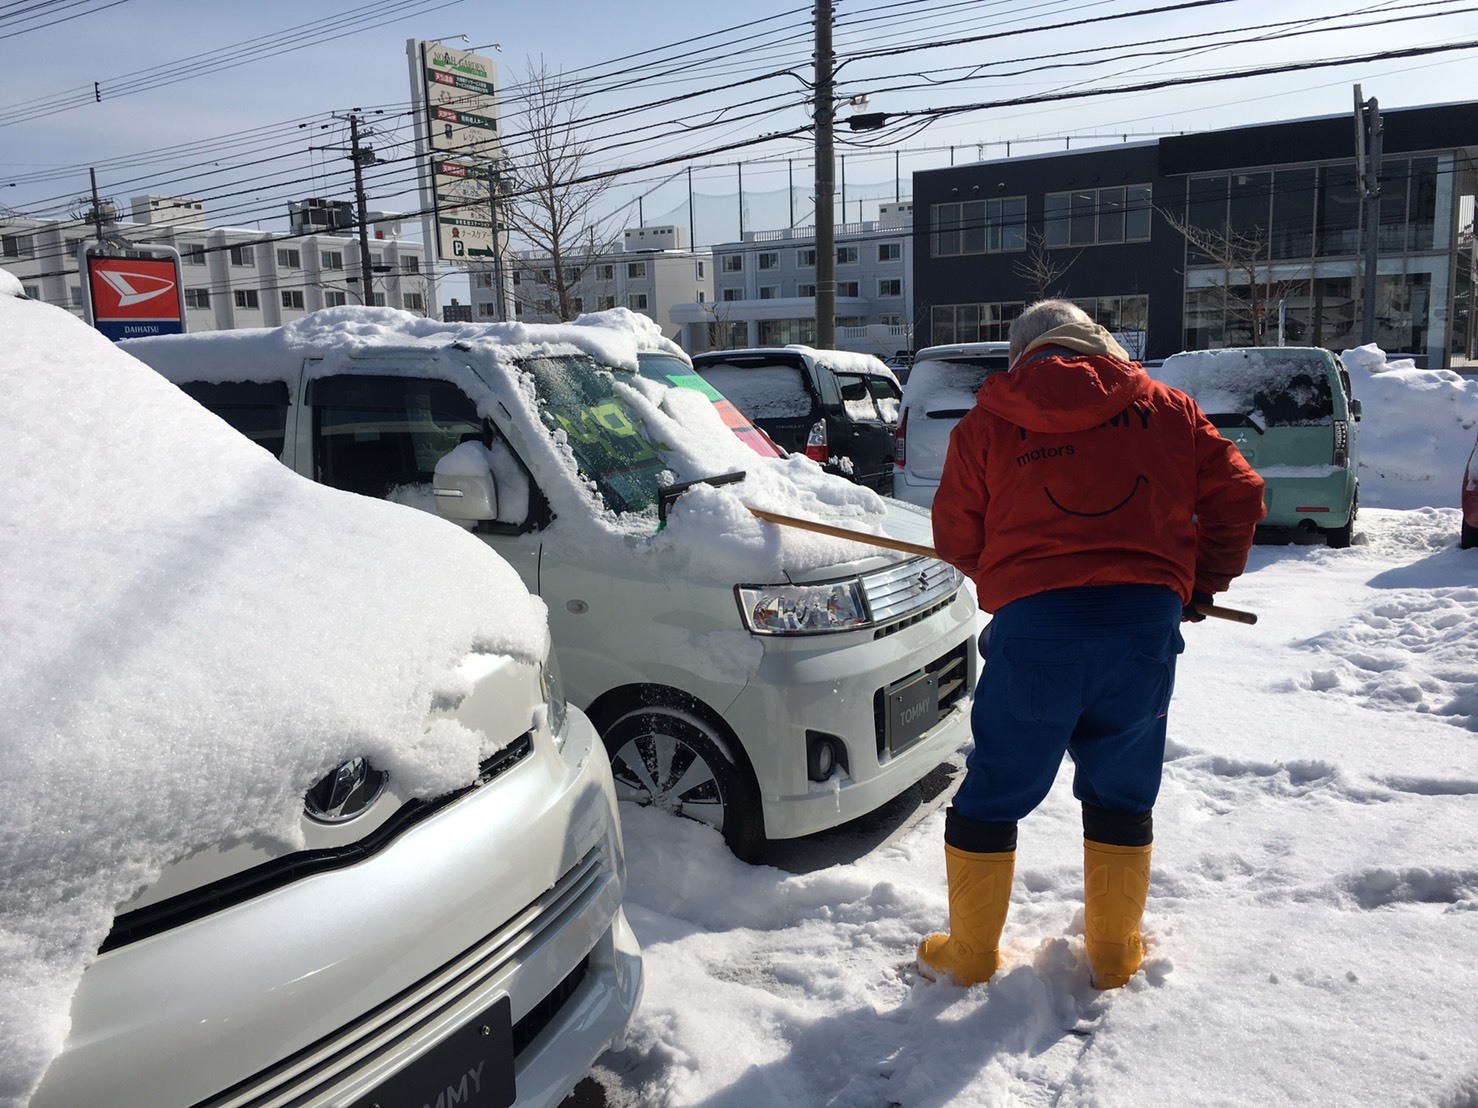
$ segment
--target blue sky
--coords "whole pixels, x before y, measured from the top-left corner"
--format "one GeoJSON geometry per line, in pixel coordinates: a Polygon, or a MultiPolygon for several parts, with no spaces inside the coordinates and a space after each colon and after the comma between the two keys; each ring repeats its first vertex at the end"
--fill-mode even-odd
{"type": "MultiPolygon", "coordinates": [[[[102,195],[122,201],[142,191],[200,196],[212,221],[282,230],[288,198],[343,195],[347,159],[328,148],[346,143],[341,113],[362,109],[379,152],[404,157],[409,151],[407,38],[461,39],[500,60],[504,88],[514,88],[531,58],[586,81],[586,114],[602,113],[593,168],[613,170],[669,161],[622,175],[610,195],[634,225],[638,206],[648,222],[685,222],[690,164],[694,191],[724,211],[742,173],[749,211],[746,229],[785,224],[787,184],[805,194],[812,172],[806,135],[721,153],[717,148],[806,125],[804,82],[811,78],[810,3],[757,2],[744,5],[745,30],[735,28],[735,7],[650,0],[636,6],[589,2],[491,3],[468,0],[188,3],[178,0],[84,0],[78,18],[30,31],[0,22],[7,62],[0,117],[0,205],[31,215],[59,215],[88,187],[87,166],[96,166],[102,195]],[[306,48],[251,58],[265,38],[280,35],[306,48]],[[643,106],[682,93],[691,97],[662,109],[643,106]],[[644,80],[631,84],[632,67],[645,64],[644,80]],[[340,33],[322,28],[342,15],[340,33]]],[[[1125,0],[972,0],[837,0],[838,92],[870,95],[869,111],[902,112],[1433,44],[1478,39],[1478,14],[1390,22],[1462,6],[1454,2],[1419,10],[1411,0],[1352,5],[1324,0],[1239,0],[1131,19],[1092,21],[1165,3],[1125,0]],[[1044,24],[1057,29],[1033,34],[1005,34],[1044,24]],[[967,44],[915,48],[962,38],[967,44]]],[[[1385,108],[1463,99],[1475,51],[1465,51],[1046,104],[973,111],[928,123],[905,121],[876,136],[839,134],[849,191],[846,216],[870,218],[919,168],[1014,155],[1240,124],[1350,111],[1356,82],[1385,108]]],[[[371,206],[409,210],[417,203],[404,165],[371,174],[371,206]]],[[[736,237],[737,201],[732,212],[698,240],[736,237]]]]}

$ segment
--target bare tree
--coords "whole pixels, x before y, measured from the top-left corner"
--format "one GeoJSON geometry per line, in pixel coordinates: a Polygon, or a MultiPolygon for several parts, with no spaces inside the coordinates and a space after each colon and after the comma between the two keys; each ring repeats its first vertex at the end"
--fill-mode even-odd
{"type": "Polygon", "coordinates": [[[1040,230],[1029,230],[1026,235],[1027,248],[1025,254],[1013,264],[1013,270],[1027,285],[1033,296],[1032,302],[1047,299],[1057,293],[1057,284],[1081,254],[1081,251],[1064,261],[1050,253],[1044,232],[1040,230]]]}
{"type": "Polygon", "coordinates": [[[740,339],[736,345],[731,316],[732,310],[727,303],[719,301],[704,301],[699,304],[707,318],[705,326],[707,349],[721,351],[747,345],[747,339],[740,339]]]}
{"type": "Polygon", "coordinates": [[[1278,304],[1306,287],[1306,282],[1294,279],[1274,279],[1271,272],[1268,230],[1257,225],[1246,231],[1199,227],[1169,211],[1157,209],[1168,224],[1185,238],[1186,242],[1222,270],[1222,277],[1206,287],[1214,293],[1214,300],[1222,309],[1230,330],[1235,325],[1250,337],[1250,345],[1262,346],[1277,339],[1276,312],[1278,304]]]}
{"type": "Polygon", "coordinates": [[[593,177],[590,142],[581,134],[580,121],[583,102],[560,72],[551,73],[542,59],[529,63],[524,77],[502,171],[507,190],[505,216],[510,231],[537,261],[522,269],[524,276],[542,289],[533,298],[548,304],[561,320],[573,318],[574,291],[587,267],[613,251],[613,235],[608,232],[609,214],[603,214],[601,202],[613,179],[593,177]]]}

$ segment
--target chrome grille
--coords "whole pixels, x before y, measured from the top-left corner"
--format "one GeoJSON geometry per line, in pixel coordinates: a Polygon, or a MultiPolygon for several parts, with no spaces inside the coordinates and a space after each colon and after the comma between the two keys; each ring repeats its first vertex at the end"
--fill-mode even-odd
{"type": "Polygon", "coordinates": [[[905,617],[921,609],[935,604],[953,594],[960,584],[961,577],[954,568],[939,560],[927,558],[916,558],[862,576],[862,588],[874,621],[881,624],[905,617]]]}

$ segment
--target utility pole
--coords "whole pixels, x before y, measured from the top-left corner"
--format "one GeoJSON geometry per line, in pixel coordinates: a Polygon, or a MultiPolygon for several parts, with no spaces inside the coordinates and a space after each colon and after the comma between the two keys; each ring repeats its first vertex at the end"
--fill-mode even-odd
{"type": "Polygon", "coordinates": [[[359,120],[357,114],[349,113],[348,118],[350,124],[351,152],[355,183],[360,261],[360,304],[368,305],[373,303],[373,297],[367,221],[367,204],[363,176],[363,165],[376,163],[372,148],[361,149],[359,142],[359,120]]]}
{"type": "Polygon", "coordinates": [[[1375,341],[1381,193],[1380,175],[1383,152],[1383,128],[1377,99],[1373,97],[1362,102],[1360,85],[1354,85],[1357,138],[1357,179],[1363,202],[1364,268],[1361,343],[1367,346],[1375,341]]]}
{"type": "Polygon", "coordinates": [[[815,300],[816,318],[816,346],[820,349],[832,349],[835,345],[836,254],[834,216],[834,157],[833,136],[834,114],[833,94],[832,7],[831,0],[815,0],[815,92],[814,115],[815,149],[815,230],[817,279],[815,300]]]}

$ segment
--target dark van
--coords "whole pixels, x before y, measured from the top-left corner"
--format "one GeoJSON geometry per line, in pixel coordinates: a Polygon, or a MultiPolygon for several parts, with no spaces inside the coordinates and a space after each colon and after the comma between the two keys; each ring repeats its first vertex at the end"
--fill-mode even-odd
{"type": "Polygon", "coordinates": [[[709,352],[692,357],[696,371],[784,449],[803,454],[857,483],[888,495],[893,488],[893,437],[898,418],[901,389],[893,372],[877,357],[854,352],[817,350],[800,344],[784,347],[709,352]]]}

